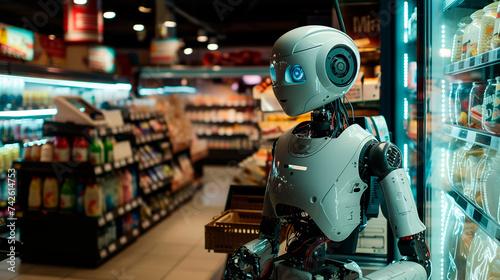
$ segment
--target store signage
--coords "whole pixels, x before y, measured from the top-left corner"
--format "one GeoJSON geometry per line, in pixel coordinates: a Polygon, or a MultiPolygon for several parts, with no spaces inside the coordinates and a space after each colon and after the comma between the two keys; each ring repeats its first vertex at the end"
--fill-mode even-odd
{"type": "Polygon", "coordinates": [[[28,30],[3,24],[0,23],[0,52],[4,55],[12,57],[29,61],[33,60],[34,56],[34,36],[33,32],[28,30]]]}
{"type": "Polygon", "coordinates": [[[87,0],[85,4],[75,4],[74,1],[64,1],[64,37],[66,42],[102,42],[103,38],[103,20],[101,6],[101,0],[87,0]]]}
{"type": "Polygon", "coordinates": [[[179,42],[177,38],[168,38],[164,39],[160,39],[152,40],[150,47],[150,58],[152,64],[166,64],[168,65],[176,63],[178,59],[177,53],[180,46],[179,42]]]}
{"type": "MultiPolygon", "coordinates": [[[[354,40],[359,47],[380,47],[380,21],[379,17],[380,5],[377,3],[364,3],[362,4],[342,4],[341,9],[342,15],[347,34],[354,40]]],[[[334,16],[334,26],[336,26],[336,16],[334,16]]]]}
{"type": "Polygon", "coordinates": [[[35,64],[47,66],[66,67],[66,45],[63,39],[55,38],[51,38],[47,35],[35,33],[34,38],[34,52],[35,54],[32,63],[35,64]]]}
{"type": "Polygon", "coordinates": [[[113,48],[102,46],[97,46],[95,47],[89,47],[88,54],[88,61],[90,69],[108,73],[113,73],[115,70],[115,51],[113,48]]]}

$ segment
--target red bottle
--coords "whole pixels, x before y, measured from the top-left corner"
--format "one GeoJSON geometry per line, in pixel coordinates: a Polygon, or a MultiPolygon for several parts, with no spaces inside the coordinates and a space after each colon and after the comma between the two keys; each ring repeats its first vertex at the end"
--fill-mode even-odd
{"type": "Polygon", "coordinates": [[[72,156],[72,160],[75,162],[87,162],[88,160],[89,152],[89,148],[88,143],[85,139],[84,137],[75,137],[75,139],[73,143],[72,156]]]}
{"type": "Polygon", "coordinates": [[[64,137],[56,137],[54,143],[54,161],[61,162],[69,162],[70,158],[70,148],[68,140],[64,137]]]}

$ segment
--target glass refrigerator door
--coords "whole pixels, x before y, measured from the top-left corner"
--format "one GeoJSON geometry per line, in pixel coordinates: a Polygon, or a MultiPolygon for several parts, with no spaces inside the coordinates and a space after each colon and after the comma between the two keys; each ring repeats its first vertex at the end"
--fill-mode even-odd
{"type": "Polygon", "coordinates": [[[425,219],[427,227],[426,233],[431,252],[433,267],[432,279],[498,279],[500,275],[500,228],[499,224],[500,168],[500,91],[497,91],[496,77],[500,76],[500,53],[496,23],[498,2],[477,0],[429,0],[424,2],[425,32],[423,66],[425,70],[423,75],[425,99],[425,126],[421,134],[425,142],[425,219]]]}

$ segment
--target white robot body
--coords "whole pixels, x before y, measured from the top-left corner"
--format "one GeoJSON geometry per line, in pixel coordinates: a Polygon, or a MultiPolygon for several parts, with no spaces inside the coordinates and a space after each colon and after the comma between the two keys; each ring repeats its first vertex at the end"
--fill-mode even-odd
{"type": "Polygon", "coordinates": [[[308,213],[325,235],[331,240],[337,242],[345,240],[358,226],[361,222],[361,212],[360,203],[361,197],[368,186],[359,176],[359,159],[364,144],[376,138],[358,125],[351,125],[337,138],[303,138],[292,134],[293,129],[286,131],[278,140],[275,146],[275,159],[268,180],[268,185],[263,212],[264,216],[279,217],[276,209],[281,204],[297,207],[308,213]]]}

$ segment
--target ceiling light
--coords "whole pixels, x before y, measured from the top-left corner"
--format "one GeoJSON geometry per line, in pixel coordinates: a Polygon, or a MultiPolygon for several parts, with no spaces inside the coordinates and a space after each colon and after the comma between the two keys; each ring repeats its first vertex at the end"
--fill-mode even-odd
{"type": "Polygon", "coordinates": [[[115,12],[111,11],[106,11],[108,12],[104,12],[103,17],[106,19],[111,19],[115,18],[116,14],[115,12]]]}
{"type": "Polygon", "coordinates": [[[134,30],[139,32],[144,30],[145,28],[143,24],[135,24],[133,27],[134,30]]]}
{"type": "Polygon", "coordinates": [[[164,24],[164,26],[169,27],[176,27],[176,22],[174,21],[165,21],[164,24]]]}
{"type": "Polygon", "coordinates": [[[48,35],[48,39],[51,40],[55,40],[56,38],[56,36],[52,34],[50,35],[48,35]]]}
{"type": "Polygon", "coordinates": [[[207,46],[207,49],[210,50],[214,51],[218,49],[218,47],[217,40],[214,38],[210,38],[209,43],[207,46]]]}
{"type": "Polygon", "coordinates": [[[83,5],[87,4],[87,0],[73,0],[74,3],[78,5],[83,5]]]}
{"type": "Polygon", "coordinates": [[[152,12],[153,2],[154,1],[148,0],[141,0],[138,8],[140,12],[145,13],[150,13],[152,12]]]}
{"type": "Polygon", "coordinates": [[[150,8],[143,6],[139,6],[138,8],[140,12],[145,13],[150,13],[152,12],[152,8],[150,8]]]}
{"type": "Polygon", "coordinates": [[[206,35],[205,31],[203,29],[199,29],[198,32],[197,41],[200,42],[205,42],[209,39],[208,38],[206,35]]]}
{"type": "Polygon", "coordinates": [[[189,55],[193,53],[193,49],[191,48],[185,48],[184,50],[184,54],[187,55],[189,55]]]}

